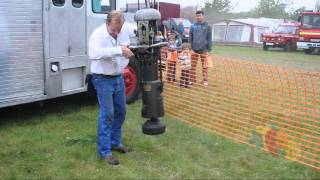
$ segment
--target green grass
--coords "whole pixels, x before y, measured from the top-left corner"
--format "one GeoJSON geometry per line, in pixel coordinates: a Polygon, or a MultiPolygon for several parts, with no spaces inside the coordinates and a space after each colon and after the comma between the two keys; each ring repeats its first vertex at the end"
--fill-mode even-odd
{"type": "Polygon", "coordinates": [[[285,52],[281,49],[277,48],[271,48],[267,51],[262,50],[262,48],[251,48],[247,47],[229,46],[214,46],[212,53],[215,55],[218,55],[230,58],[234,58],[246,60],[264,64],[270,64],[284,67],[289,68],[294,68],[312,72],[320,72],[320,55],[306,55],[303,51],[289,52],[285,52]]]}
{"type": "Polygon", "coordinates": [[[0,109],[0,179],[36,178],[49,179],[130,179],[180,179],[184,178],[193,179],[302,179],[316,179],[320,177],[320,172],[297,163],[283,159],[215,135],[170,118],[163,118],[167,128],[167,132],[159,136],[146,136],[141,133],[141,126],[145,120],[140,117],[141,101],[129,106],[124,129],[124,143],[133,148],[134,152],[127,155],[113,154],[120,160],[121,165],[117,167],[111,167],[97,157],[96,148],[96,130],[98,107],[95,101],[83,95],[76,95],[46,102],[43,107],[33,104],[0,109]]]}

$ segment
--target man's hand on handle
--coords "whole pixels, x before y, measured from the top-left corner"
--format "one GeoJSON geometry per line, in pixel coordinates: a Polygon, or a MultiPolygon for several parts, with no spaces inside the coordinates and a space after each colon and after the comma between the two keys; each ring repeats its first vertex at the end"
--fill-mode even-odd
{"type": "Polygon", "coordinates": [[[133,57],[134,57],[134,55],[132,51],[126,46],[122,46],[122,52],[123,56],[129,59],[133,57]]]}

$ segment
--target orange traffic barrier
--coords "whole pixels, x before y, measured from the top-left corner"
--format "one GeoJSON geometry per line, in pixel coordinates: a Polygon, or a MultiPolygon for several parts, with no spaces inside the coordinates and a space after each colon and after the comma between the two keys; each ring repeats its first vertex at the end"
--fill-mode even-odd
{"type": "Polygon", "coordinates": [[[286,158],[320,170],[320,73],[313,73],[270,65],[262,64],[258,64],[251,62],[225,58],[217,56],[211,56],[211,58],[205,58],[203,54],[192,54],[192,68],[187,72],[188,82],[181,78],[181,74],[185,75],[186,71],[182,71],[179,61],[173,69],[169,63],[164,66],[163,77],[165,83],[164,92],[164,102],[166,115],[216,134],[266,151],[272,154],[286,158]],[[210,61],[209,65],[206,61],[210,61]]]}

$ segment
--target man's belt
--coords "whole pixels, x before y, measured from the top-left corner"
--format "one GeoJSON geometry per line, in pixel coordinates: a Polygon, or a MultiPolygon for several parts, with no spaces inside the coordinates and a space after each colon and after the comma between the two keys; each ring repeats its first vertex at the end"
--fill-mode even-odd
{"type": "Polygon", "coordinates": [[[109,75],[101,74],[97,74],[93,73],[94,76],[100,76],[106,78],[116,78],[121,76],[123,74],[113,75],[109,75]]]}
{"type": "Polygon", "coordinates": [[[194,52],[200,54],[207,53],[209,51],[205,50],[194,50],[194,52]]]}

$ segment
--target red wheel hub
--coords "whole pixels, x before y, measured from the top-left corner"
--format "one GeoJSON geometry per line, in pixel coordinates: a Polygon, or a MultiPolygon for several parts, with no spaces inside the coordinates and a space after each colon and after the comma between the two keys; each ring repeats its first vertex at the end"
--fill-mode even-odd
{"type": "Polygon", "coordinates": [[[135,91],[137,84],[138,78],[137,80],[137,75],[133,68],[129,66],[128,65],[125,69],[124,74],[124,78],[126,90],[126,95],[127,97],[131,95],[135,91]]]}

